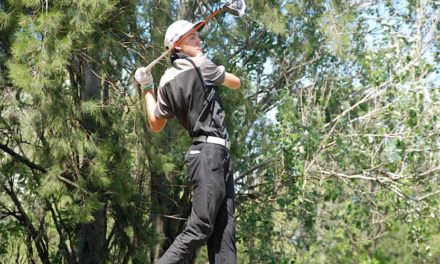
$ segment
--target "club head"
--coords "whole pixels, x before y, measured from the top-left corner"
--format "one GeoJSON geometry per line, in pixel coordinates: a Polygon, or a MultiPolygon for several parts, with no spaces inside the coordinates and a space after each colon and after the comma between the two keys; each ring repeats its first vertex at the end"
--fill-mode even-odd
{"type": "Polygon", "coordinates": [[[232,0],[230,1],[226,1],[222,8],[225,11],[235,16],[240,16],[240,17],[244,14],[246,7],[245,1],[243,0],[232,0]]]}

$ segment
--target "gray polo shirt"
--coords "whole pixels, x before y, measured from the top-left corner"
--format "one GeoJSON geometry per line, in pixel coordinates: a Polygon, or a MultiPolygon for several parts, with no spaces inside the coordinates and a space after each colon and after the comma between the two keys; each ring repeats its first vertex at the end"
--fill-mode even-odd
{"type": "Polygon", "coordinates": [[[222,66],[217,66],[204,55],[189,58],[186,54],[178,53],[179,58],[174,60],[171,68],[167,69],[162,77],[158,88],[157,103],[154,113],[157,117],[169,119],[176,117],[178,121],[188,132],[191,137],[202,136],[214,136],[227,139],[228,135],[225,122],[225,114],[219,94],[218,85],[223,83],[225,76],[225,68],[222,66]]]}

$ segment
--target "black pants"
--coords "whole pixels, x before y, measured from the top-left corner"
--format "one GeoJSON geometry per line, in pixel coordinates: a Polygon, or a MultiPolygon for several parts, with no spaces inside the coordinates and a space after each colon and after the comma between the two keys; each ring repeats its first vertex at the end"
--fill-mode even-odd
{"type": "Polygon", "coordinates": [[[209,263],[236,264],[235,230],[234,205],[234,186],[233,179],[232,164],[228,150],[224,147],[220,145],[209,143],[197,143],[191,146],[186,156],[186,161],[188,165],[188,171],[192,184],[193,197],[191,214],[182,233],[178,236],[161,258],[158,263],[162,264],[181,263],[185,263],[189,255],[194,252],[207,241],[209,263]]]}

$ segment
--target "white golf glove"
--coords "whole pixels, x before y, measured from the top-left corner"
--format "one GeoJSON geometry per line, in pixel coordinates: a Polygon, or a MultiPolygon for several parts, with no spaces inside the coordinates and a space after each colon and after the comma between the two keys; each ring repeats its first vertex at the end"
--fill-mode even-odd
{"type": "Polygon", "coordinates": [[[149,90],[153,88],[154,88],[153,78],[151,73],[150,71],[146,71],[146,68],[144,67],[140,67],[142,68],[138,68],[135,73],[135,78],[138,83],[142,86],[144,90],[149,90]]]}

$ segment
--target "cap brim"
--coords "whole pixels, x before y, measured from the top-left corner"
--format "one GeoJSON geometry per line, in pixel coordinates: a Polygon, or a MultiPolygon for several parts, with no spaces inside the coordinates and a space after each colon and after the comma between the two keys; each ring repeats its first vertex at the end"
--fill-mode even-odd
{"type": "Polygon", "coordinates": [[[197,28],[198,27],[197,31],[199,32],[204,28],[205,24],[205,23],[204,21],[200,21],[196,23],[195,24],[193,28],[197,28]]]}
{"type": "Polygon", "coordinates": [[[196,23],[195,23],[193,27],[185,33],[177,40],[176,41],[176,42],[180,40],[182,37],[186,35],[194,29],[196,28],[199,33],[203,28],[205,26],[205,22],[204,21],[200,21],[196,23]]]}

